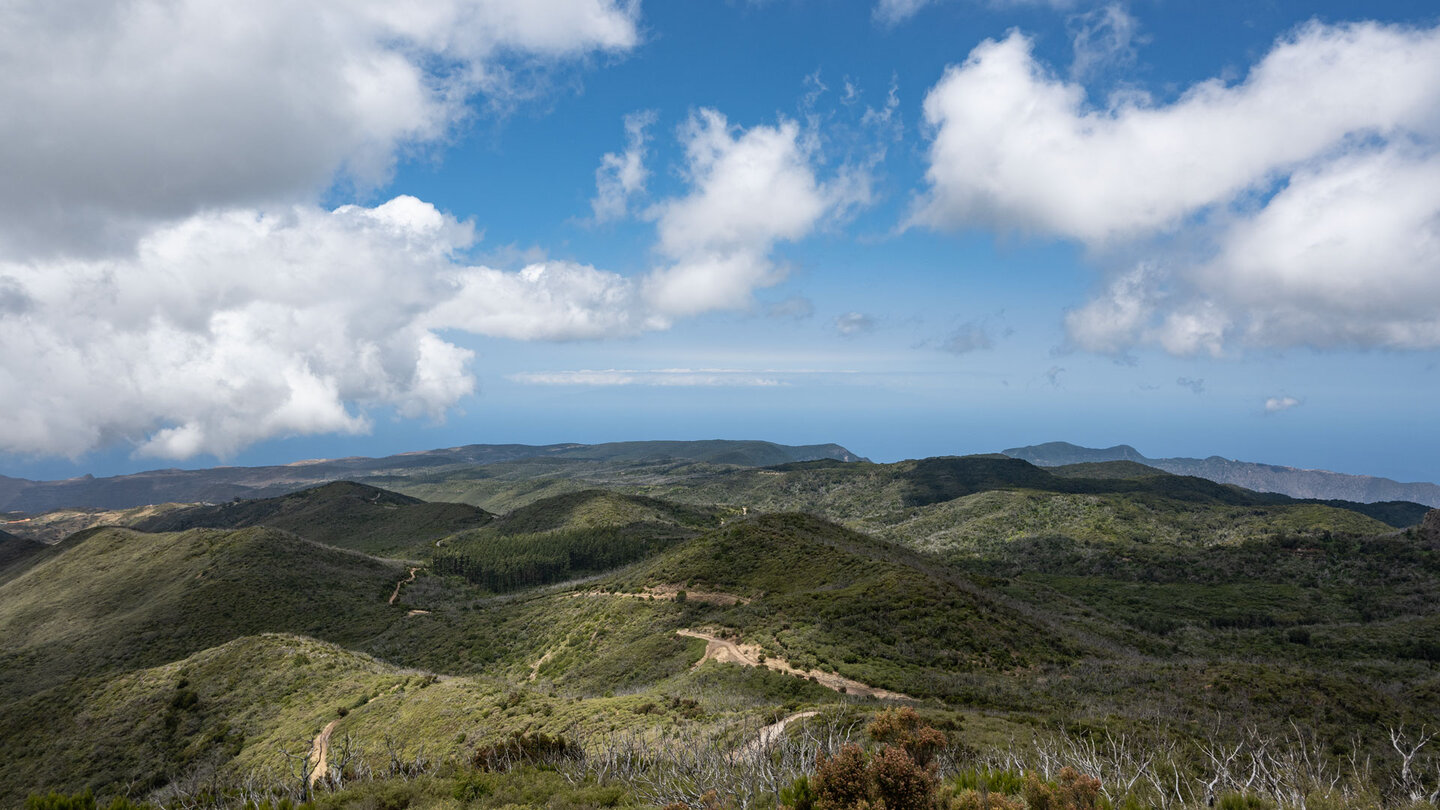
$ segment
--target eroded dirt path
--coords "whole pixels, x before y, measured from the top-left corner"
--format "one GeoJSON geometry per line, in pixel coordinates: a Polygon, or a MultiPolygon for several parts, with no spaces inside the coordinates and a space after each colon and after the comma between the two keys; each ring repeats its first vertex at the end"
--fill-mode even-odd
{"type": "Polygon", "coordinates": [[[418,567],[410,567],[407,578],[398,581],[394,591],[390,597],[387,604],[394,605],[400,594],[403,585],[414,581],[416,574],[419,569],[418,567]]]}
{"type": "Polygon", "coordinates": [[[743,645],[709,634],[686,629],[676,631],[680,635],[707,641],[705,653],[693,668],[699,668],[707,659],[753,667],[765,667],[778,672],[814,679],[821,685],[836,691],[863,697],[893,700],[912,700],[909,696],[858,682],[840,675],[819,670],[801,670],[782,659],[768,656],[763,663],[760,659],[762,652],[757,645],[743,645]]]}
{"type": "Polygon", "coordinates": [[[555,648],[551,648],[538,660],[532,666],[527,680],[532,682],[536,680],[538,676],[540,668],[551,659],[555,652],[555,648]]]}
{"type": "Polygon", "coordinates": [[[754,758],[761,755],[778,740],[790,723],[818,715],[818,711],[811,710],[797,713],[788,716],[775,723],[763,727],[755,738],[740,749],[737,755],[741,758],[754,758]]]}
{"type": "Polygon", "coordinates": [[[328,776],[328,754],[329,742],[333,731],[340,720],[336,719],[327,724],[317,736],[312,744],[311,755],[315,763],[308,777],[308,782],[312,787],[318,781],[328,776]]]}
{"type": "Polygon", "coordinates": [[[679,592],[685,591],[687,601],[691,601],[726,606],[738,604],[749,604],[751,599],[733,594],[721,592],[698,591],[677,585],[660,585],[648,587],[639,593],[619,593],[603,591],[582,591],[574,593],[573,597],[612,597],[642,599],[652,599],[668,601],[677,601],[679,592]]]}

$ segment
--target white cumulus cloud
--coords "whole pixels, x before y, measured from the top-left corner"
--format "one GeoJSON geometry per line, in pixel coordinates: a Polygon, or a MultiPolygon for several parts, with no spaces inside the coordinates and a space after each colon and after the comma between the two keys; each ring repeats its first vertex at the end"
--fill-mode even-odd
{"type": "Polygon", "coordinates": [[[1267,398],[1264,404],[1265,413],[1277,413],[1291,409],[1301,404],[1296,398],[1288,396],[1282,396],[1267,398]]]}
{"type": "Polygon", "coordinates": [[[836,330],[840,335],[849,337],[870,332],[874,330],[876,323],[874,318],[863,313],[851,311],[837,316],[834,323],[836,330]]]}
{"type": "Polygon", "coordinates": [[[935,128],[927,177],[931,186],[915,215],[918,222],[944,228],[978,222],[1055,233],[1096,245],[1174,227],[1187,216],[1270,183],[1280,174],[1365,136],[1391,136],[1440,123],[1440,29],[1419,31],[1371,24],[1326,27],[1312,23],[1276,45],[1241,84],[1231,86],[1215,79],[1195,85],[1174,103],[1159,105],[1125,94],[1111,107],[1088,106],[1083,88],[1055,77],[1033,58],[1031,40],[1018,32],[978,45],[964,64],[949,68],[924,101],[925,120],[935,128]]]}
{"type": "MultiPolygon", "coordinates": [[[[331,211],[306,203],[270,208],[218,208],[149,228],[129,255],[0,259],[0,410],[0,449],[15,452],[76,454],[118,442],[131,442],[140,454],[179,458],[205,453],[224,456],[254,442],[277,436],[368,430],[374,410],[438,418],[476,387],[469,351],[453,343],[452,332],[520,340],[597,339],[668,328],[675,318],[709,310],[748,306],[751,291],[781,275],[770,254],[776,242],[802,238],[846,200],[819,180],[791,125],[741,130],[709,111],[684,131],[691,189],[656,205],[659,264],[647,274],[626,276],[570,261],[535,261],[515,272],[471,263],[464,256],[476,241],[475,227],[410,196],[372,207],[348,205],[331,211]]],[[[700,373],[655,377],[652,385],[766,384],[769,378],[700,373]]]]}
{"type": "Polygon", "coordinates": [[[648,306],[659,315],[682,316],[718,309],[749,306],[753,290],[779,282],[785,273],[770,255],[779,242],[799,240],[812,232],[823,220],[864,199],[847,176],[821,183],[814,170],[815,156],[802,140],[800,127],[793,120],[742,130],[732,126],[720,112],[704,108],[695,114],[680,130],[687,161],[686,175],[693,187],[689,195],[660,202],[649,210],[657,222],[658,252],[666,262],[646,279],[644,293],[648,306]]]}
{"type": "Polygon", "coordinates": [[[342,176],[361,186],[383,183],[401,150],[438,141],[469,113],[467,102],[478,93],[499,100],[535,89],[523,83],[556,64],[598,52],[623,52],[638,44],[637,4],[620,0],[419,0],[401,5],[383,0],[248,0],[236,4],[204,0],[17,0],[0,11],[0,172],[0,250],[31,253],[124,250],[153,222],[183,218],[200,209],[304,201],[342,176]]]}
{"type": "MultiPolygon", "coordinates": [[[[329,210],[314,203],[326,189],[382,186],[403,154],[443,144],[482,104],[503,105],[541,91],[554,70],[634,48],[639,40],[637,0],[335,0],[220,3],[204,0],[22,0],[0,7],[0,369],[0,452],[77,455],[99,447],[130,444],[140,454],[173,458],[228,453],[276,436],[366,431],[377,414],[440,418],[477,385],[461,333],[519,340],[594,339],[668,328],[675,319],[710,310],[750,306],[751,291],[784,275],[774,247],[802,238],[863,196],[852,181],[818,179],[816,149],[791,122],[740,128],[715,111],[701,110],[681,131],[688,189],[645,210],[658,232],[653,270],[629,277],[573,261],[534,260],[514,271],[469,260],[475,227],[412,197],[329,210]]],[[[654,118],[643,113],[626,118],[627,148],[605,158],[597,179],[597,220],[625,210],[644,189],[647,130],[654,118]]]]}
{"type": "Polygon", "coordinates": [[[977,224],[1070,238],[1089,246],[1093,257],[1142,256],[1128,269],[1114,274],[1101,293],[1066,316],[1070,339],[1085,349],[1119,354],[1136,345],[1153,344],[1175,354],[1223,354],[1233,346],[1284,346],[1428,348],[1440,345],[1440,30],[1367,23],[1326,25],[1311,22],[1279,40],[1239,83],[1201,81],[1165,104],[1129,92],[1097,106],[1079,85],[1062,80],[1034,59],[1029,39],[1017,32],[974,48],[967,62],[950,68],[925,99],[925,117],[933,128],[927,191],[917,200],[912,222],[948,230],[977,224]]]}
{"type": "Polygon", "coordinates": [[[649,173],[645,165],[647,155],[648,129],[656,121],[656,113],[650,110],[628,114],[625,118],[626,148],[622,153],[607,153],[602,156],[601,165],[596,171],[597,192],[591,203],[594,221],[603,222],[621,218],[626,215],[631,198],[644,192],[649,173]]]}
{"type": "MultiPolygon", "coordinates": [[[[876,21],[888,26],[896,25],[910,19],[926,7],[945,0],[878,0],[872,13],[876,21]]],[[[1003,8],[1023,6],[1046,6],[1058,9],[1064,9],[1073,6],[1077,0],[978,0],[981,4],[996,8],[1003,8]]]]}
{"type": "Polygon", "coordinates": [[[1132,64],[1137,56],[1136,45],[1141,39],[1138,20],[1120,3],[1111,3],[1105,6],[1072,16],[1068,21],[1074,54],[1071,70],[1072,77],[1082,80],[1108,67],[1119,67],[1132,64]]]}
{"type": "Polygon", "coordinates": [[[425,325],[426,315],[447,289],[437,270],[451,266],[451,254],[473,241],[473,230],[414,198],[401,197],[374,208],[348,206],[332,211],[298,205],[278,215],[239,210],[202,214],[154,231],[139,242],[133,257],[0,262],[0,279],[24,301],[18,311],[0,313],[0,406],[8,415],[0,424],[0,447],[13,451],[75,454],[118,440],[135,441],[141,454],[181,458],[204,452],[226,454],[259,439],[279,435],[367,430],[366,406],[385,405],[410,415],[439,414],[474,387],[465,365],[470,353],[445,341],[425,325]]]}

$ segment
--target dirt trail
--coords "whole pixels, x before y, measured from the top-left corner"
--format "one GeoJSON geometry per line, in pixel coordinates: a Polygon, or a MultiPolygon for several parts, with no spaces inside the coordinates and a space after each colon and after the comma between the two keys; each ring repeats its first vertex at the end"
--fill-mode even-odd
{"type": "Polygon", "coordinates": [[[762,728],[755,739],[745,744],[738,753],[739,758],[754,758],[762,754],[779,739],[788,725],[793,722],[818,715],[818,711],[811,710],[793,714],[762,728]]]}
{"type": "Polygon", "coordinates": [[[678,585],[659,585],[645,588],[641,593],[618,593],[602,591],[582,591],[574,593],[574,597],[585,597],[602,596],[641,599],[649,598],[670,601],[677,601],[679,592],[685,591],[687,601],[691,601],[726,606],[738,604],[749,604],[751,599],[728,593],[692,590],[678,585]]]}
{"type": "Polygon", "coordinates": [[[538,676],[540,668],[551,659],[555,651],[554,647],[545,653],[541,658],[532,665],[528,680],[532,682],[536,680],[538,676]]]}
{"type": "Polygon", "coordinates": [[[315,739],[312,745],[312,756],[316,762],[309,775],[308,782],[312,786],[318,781],[328,776],[328,754],[329,742],[333,731],[340,720],[336,719],[327,724],[315,739]]]}
{"type": "Polygon", "coordinates": [[[763,663],[759,660],[762,653],[757,645],[741,645],[715,636],[686,629],[676,631],[680,635],[707,641],[705,653],[695,665],[695,669],[708,660],[732,663],[753,667],[764,667],[783,673],[814,679],[821,685],[836,691],[863,697],[894,700],[912,700],[907,695],[867,685],[839,675],[818,670],[800,670],[783,659],[768,657],[763,663]]]}
{"type": "Polygon", "coordinates": [[[401,589],[404,584],[414,581],[418,567],[410,567],[407,578],[400,580],[397,584],[394,591],[390,597],[387,604],[394,605],[400,594],[401,589]]]}

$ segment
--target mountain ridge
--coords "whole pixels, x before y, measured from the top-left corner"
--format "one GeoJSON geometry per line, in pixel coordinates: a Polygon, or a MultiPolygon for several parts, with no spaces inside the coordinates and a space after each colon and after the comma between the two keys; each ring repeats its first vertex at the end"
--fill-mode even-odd
{"type": "Polygon", "coordinates": [[[163,469],[99,478],[88,475],[63,480],[37,481],[0,475],[0,511],[35,513],[63,508],[84,507],[119,509],[158,503],[220,503],[233,500],[273,497],[336,480],[362,480],[370,477],[414,475],[455,466],[471,466],[535,458],[554,458],[619,462],[667,458],[756,467],[790,462],[830,458],[842,461],[865,460],[838,444],[785,445],[755,440],[631,441],[595,444],[564,443],[538,446],[517,444],[487,445],[479,444],[404,453],[390,456],[306,460],[287,464],[251,467],[223,466],[197,470],[163,469]]]}
{"type": "Polygon", "coordinates": [[[1025,460],[1044,468],[1083,463],[1130,461],[1178,475],[1187,475],[1239,486],[1259,492],[1274,492],[1298,498],[1329,500],[1335,499],[1366,503],[1389,501],[1407,501],[1440,508],[1440,485],[1428,482],[1400,482],[1388,478],[1227,459],[1213,455],[1203,459],[1186,457],[1148,458],[1133,447],[1123,444],[1107,448],[1088,448],[1066,442],[1049,442],[1003,450],[1004,455],[1025,460]]]}

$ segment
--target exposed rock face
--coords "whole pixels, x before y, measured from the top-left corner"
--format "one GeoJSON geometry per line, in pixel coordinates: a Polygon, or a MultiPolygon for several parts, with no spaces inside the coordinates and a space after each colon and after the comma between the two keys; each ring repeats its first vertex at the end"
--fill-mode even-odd
{"type": "Polygon", "coordinates": [[[1440,509],[1432,509],[1426,515],[1419,529],[1419,537],[1422,543],[1432,548],[1440,550],[1440,509]]]}

